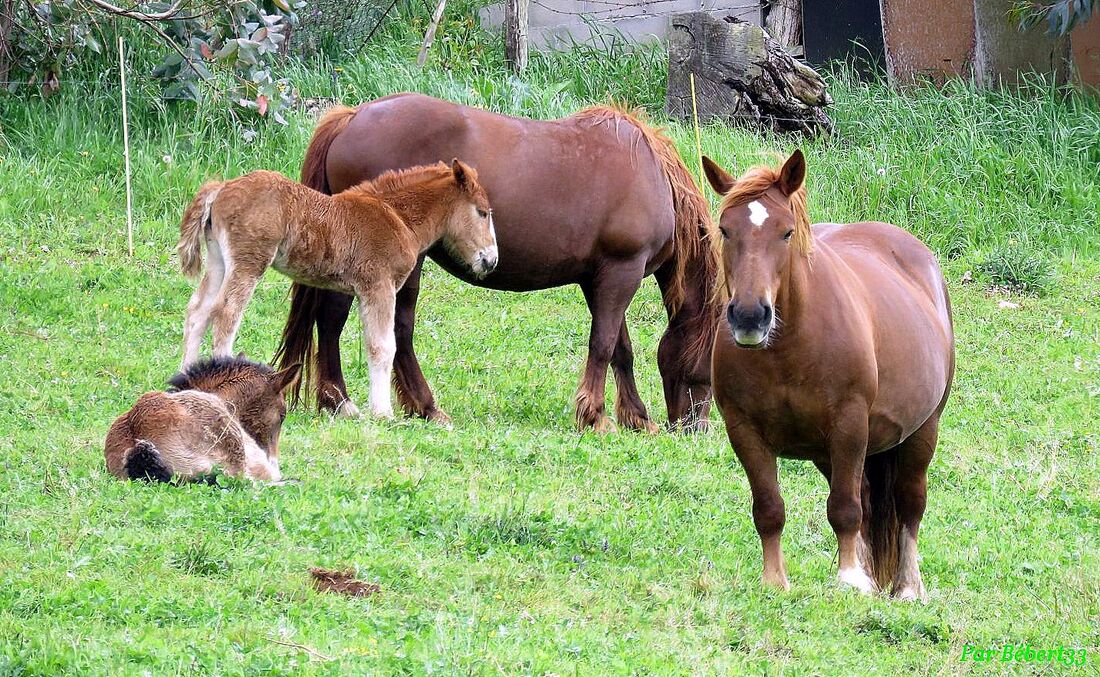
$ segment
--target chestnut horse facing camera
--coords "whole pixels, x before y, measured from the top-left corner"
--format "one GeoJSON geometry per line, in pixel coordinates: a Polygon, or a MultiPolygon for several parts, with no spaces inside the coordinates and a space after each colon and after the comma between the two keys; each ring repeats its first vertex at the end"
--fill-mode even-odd
{"type": "Polygon", "coordinates": [[[780,542],[785,515],[777,481],[777,457],[812,460],[829,482],[828,519],[838,538],[840,582],[866,592],[891,588],[899,599],[925,599],[925,591],[918,565],[917,536],[926,501],[927,469],[936,447],[939,419],[948,398],[955,365],[951,310],[944,279],[934,255],[910,233],[886,223],[809,224],[803,183],[807,166],[799,150],[779,169],[758,166],[736,180],[708,158],[703,158],[708,181],[723,198],[720,211],[722,281],[730,299],[713,346],[712,373],[715,395],[732,446],[748,476],[752,497],[752,515],[763,546],[765,584],[789,588],[780,542]]]}
{"type": "MultiPolygon", "coordinates": [[[[572,284],[580,285],[592,316],[587,362],[576,397],[576,421],[581,428],[612,429],[604,404],[607,367],[611,366],[617,383],[616,416],[622,427],[656,431],[634,382],[632,345],[623,317],[644,276],[655,275],[670,320],[657,354],[670,421],[689,428],[706,418],[710,395],[709,350],[718,311],[711,300],[717,261],[704,239],[710,224],[708,205],[670,140],[632,114],[604,106],[587,109],[564,119],[548,121],[515,118],[415,94],[398,94],[350,108],[338,107],[322,118],[307,152],[301,180],[313,188],[334,194],[386,171],[458,156],[476,168],[493,204],[501,263],[483,279],[471,274],[444,246],[426,252],[446,270],[469,283],[497,290],[528,291],[572,284]]],[[[292,291],[292,307],[278,355],[282,364],[314,361],[319,406],[354,415],[341,371],[339,339],[352,300],[346,295],[295,284],[292,291]],[[313,357],[313,325],[317,326],[318,351],[313,357]]],[[[414,319],[421,269],[418,264],[397,297],[395,385],[407,413],[445,422],[420,368],[413,347],[414,319]]]]}
{"type": "Polygon", "coordinates": [[[139,479],[165,482],[197,479],[221,465],[229,475],[276,482],[281,479],[278,452],[278,442],[286,411],[285,391],[298,377],[300,364],[278,372],[265,365],[240,357],[218,358],[197,362],[171,379],[169,392],[146,392],[128,412],[114,422],[107,435],[104,452],[108,470],[119,479],[139,479]]]}
{"type": "Polygon", "coordinates": [[[394,312],[396,295],[425,250],[440,243],[472,276],[484,276],[496,267],[498,254],[488,199],[473,170],[455,158],[450,165],[442,163],[386,173],[372,181],[363,182],[335,197],[322,194],[274,172],[259,171],[225,182],[212,182],[202,187],[183,217],[178,248],[183,273],[194,278],[201,270],[201,244],[206,243],[208,268],[189,303],[184,328],[184,368],[197,358],[206,329],[213,324],[213,355],[229,356],[245,307],[269,265],[299,283],[356,295],[368,352],[371,414],[383,418],[393,418],[390,384],[395,345],[394,312]]]}

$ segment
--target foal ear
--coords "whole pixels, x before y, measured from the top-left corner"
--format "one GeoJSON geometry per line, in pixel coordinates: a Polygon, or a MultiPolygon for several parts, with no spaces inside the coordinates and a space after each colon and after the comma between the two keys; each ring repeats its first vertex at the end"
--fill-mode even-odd
{"type": "Polygon", "coordinates": [[[303,364],[299,362],[292,365],[276,373],[272,374],[270,378],[273,388],[281,395],[296,381],[300,373],[303,364]]]}
{"type": "Polygon", "coordinates": [[[703,154],[702,159],[705,175],[712,188],[720,195],[726,195],[737,181],[729,173],[708,157],[703,154]]]}
{"type": "Polygon", "coordinates": [[[459,188],[463,190],[468,190],[470,186],[470,168],[457,158],[454,158],[451,165],[455,180],[459,188]]]}
{"type": "Polygon", "coordinates": [[[781,190],[785,195],[789,196],[796,192],[803,184],[806,174],[806,164],[804,155],[800,149],[796,149],[783,166],[780,172],[779,182],[779,186],[781,190]]]}

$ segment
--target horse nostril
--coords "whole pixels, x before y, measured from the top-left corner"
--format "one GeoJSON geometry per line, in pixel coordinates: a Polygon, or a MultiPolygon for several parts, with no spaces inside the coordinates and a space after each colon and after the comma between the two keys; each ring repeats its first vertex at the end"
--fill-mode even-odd
{"type": "Polygon", "coordinates": [[[763,305],[764,316],[761,324],[765,325],[769,325],[772,321],[773,315],[773,309],[771,305],[763,305]]]}

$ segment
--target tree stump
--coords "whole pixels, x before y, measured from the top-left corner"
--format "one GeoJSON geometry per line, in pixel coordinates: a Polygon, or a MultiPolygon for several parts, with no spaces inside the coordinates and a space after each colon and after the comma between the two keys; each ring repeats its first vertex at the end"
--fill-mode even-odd
{"type": "Polygon", "coordinates": [[[834,124],[823,109],[832,103],[822,79],[814,70],[791,57],[782,47],[759,27],[732,17],[715,18],[701,11],[673,15],[669,37],[669,74],[665,108],[671,117],[688,120],[692,118],[692,97],[688,74],[694,73],[700,121],[720,120],[746,126],[755,126],[784,132],[831,133],[834,124]]]}

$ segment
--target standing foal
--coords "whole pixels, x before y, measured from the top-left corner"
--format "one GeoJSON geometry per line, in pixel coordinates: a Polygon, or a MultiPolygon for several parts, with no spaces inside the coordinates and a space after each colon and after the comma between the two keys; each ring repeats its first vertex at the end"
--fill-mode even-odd
{"type": "Polygon", "coordinates": [[[191,278],[201,271],[201,241],[206,241],[208,269],[189,302],[184,329],[184,368],[198,357],[203,336],[213,323],[213,356],[229,356],[245,308],[261,276],[270,265],[297,283],[356,295],[369,353],[371,413],[377,417],[393,418],[389,383],[395,351],[394,324],[395,297],[423,252],[440,242],[478,277],[493,271],[499,256],[487,198],[474,170],[456,159],[449,166],[444,163],[390,172],[331,197],[270,171],[257,171],[227,182],[213,182],[203,185],[184,215],[178,248],[183,272],[191,278]]]}

